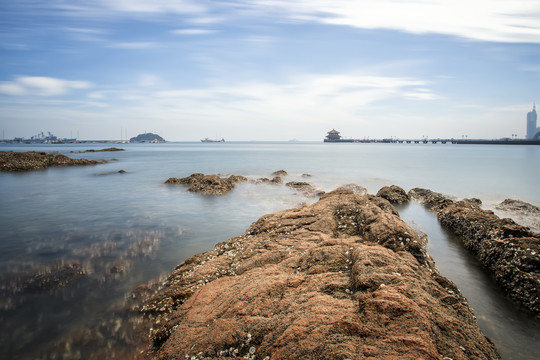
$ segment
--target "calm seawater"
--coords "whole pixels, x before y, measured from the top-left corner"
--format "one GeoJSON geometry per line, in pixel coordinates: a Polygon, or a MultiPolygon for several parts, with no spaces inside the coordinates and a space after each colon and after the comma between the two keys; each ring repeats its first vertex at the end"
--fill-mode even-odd
{"type": "MultiPolygon", "coordinates": [[[[225,197],[207,197],[187,192],[185,187],[163,185],[169,177],[183,177],[195,173],[243,175],[251,179],[270,177],[272,172],[282,169],[289,173],[285,181],[307,181],[325,192],[348,183],[360,184],[375,194],[382,186],[395,184],[405,188],[422,187],[460,198],[475,197],[482,199],[485,208],[492,208],[506,198],[518,199],[540,206],[540,146],[504,146],[419,144],[243,143],[215,143],[120,144],[124,152],[76,153],[69,152],[110,147],[110,144],[37,145],[0,145],[0,150],[60,152],[71,157],[112,160],[108,164],[84,167],[57,168],[21,173],[0,173],[0,359],[99,358],[126,355],[137,341],[136,334],[132,334],[122,306],[135,286],[161,278],[189,256],[211,249],[218,242],[243,233],[250,224],[264,214],[316,201],[281,185],[242,184],[225,197]],[[83,269],[85,276],[76,276],[68,269],[83,269]]],[[[429,250],[441,272],[457,284],[474,307],[480,327],[495,342],[504,359],[535,359],[539,357],[540,323],[525,312],[518,310],[497,288],[483,269],[461,246],[459,241],[441,229],[433,215],[413,204],[399,209],[403,219],[430,236],[429,250]]]]}

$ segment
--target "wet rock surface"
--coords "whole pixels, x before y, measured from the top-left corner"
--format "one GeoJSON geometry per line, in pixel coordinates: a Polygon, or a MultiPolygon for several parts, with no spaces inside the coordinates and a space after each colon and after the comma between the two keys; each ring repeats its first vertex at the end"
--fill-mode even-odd
{"type": "Polygon", "coordinates": [[[316,189],[314,186],[306,182],[298,182],[294,181],[292,182],[287,182],[285,185],[290,188],[301,192],[306,196],[309,197],[315,197],[323,195],[325,192],[321,190],[316,189]]]}
{"type": "Polygon", "coordinates": [[[183,178],[169,178],[164,184],[180,184],[189,185],[188,191],[200,193],[206,195],[224,195],[230,191],[240,182],[244,182],[248,180],[246,177],[235,175],[231,175],[228,177],[221,177],[218,175],[206,175],[201,173],[197,173],[183,178]]]}
{"type": "Polygon", "coordinates": [[[401,187],[394,185],[390,186],[384,186],[378,191],[377,196],[381,197],[386,199],[392,203],[399,204],[406,203],[409,201],[409,197],[405,191],[401,187]]]}
{"type": "Polygon", "coordinates": [[[324,195],[315,204],[263,216],[242,235],[218,244],[211,251],[191,257],[176,268],[155,294],[153,287],[139,288],[138,297],[149,296],[140,309],[153,323],[150,332],[152,347],[146,357],[165,359],[223,359],[238,358],[261,359],[343,359],[348,358],[399,359],[500,359],[491,342],[480,332],[468,303],[453,283],[440,275],[427,254],[423,240],[397,216],[397,212],[388,201],[379,197],[357,195],[350,190],[342,189],[324,195]]]}
{"type": "Polygon", "coordinates": [[[540,208],[536,206],[526,202],[518,200],[509,199],[505,199],[505,200],[495,207],[499,210],[507,211],[508,212],[512,212],[525,215],[531,215],[540,216],[540,208]]]}
{"type": "Polygon", "coordinates": [[[83,159],[76,159],[70,158],[64,155],[33,151],[25,152],[2,151],[0,154],[0,171],[5,171],[16,172],[43,169],[50,167],[69,166],[93,165],[106,163],[106,161],[91,160],[83,159]]]}
{"type": "Polygon", "coordinates": [[[498,284],[516,301],[533,312],[538,318],[540,315],[540,234],[535,233],[507,218],[500,218],[491,211],[481,209],[479,203],[476,199],[468,199],[461,201],[454,201],[442,195],[423,189],[413,189],[408,193],[413,198],[419,199],[436,213],[441,224],[455,232],[462,239],[463,243],[481,262],[491,273],[498,284]]]}
{"type": "Polygon", "coordinates": [[[71,151],[71,153],[83,153],[102,152],[110,152],[125,151],[125,149],[117,148],[113,147],[111,148],[100,149],[98,150],[92,149],[81,151],[71,151]]]}

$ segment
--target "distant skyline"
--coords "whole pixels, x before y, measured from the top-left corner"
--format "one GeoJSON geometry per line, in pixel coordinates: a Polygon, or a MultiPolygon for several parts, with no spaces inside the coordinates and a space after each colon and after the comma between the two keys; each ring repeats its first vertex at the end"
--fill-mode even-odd
{"type": "Polygon", "coordinates": [[[359,138],[439,138],[498,138],[515,136],[526,138],[526,115],[540,99],[540,2],[536,0],[505,1],[493,0],[418,0],[406,1],[384,0],[347,1],[341,0],[232,0],[227,2],[203,0],[96,0],[91,2],[79,0],[5,0],[0,3],[0,125],[4,138],[30,137],[42,131],[66,138],[78,133],[81,139],[112,139],[129,138],[145,132],[155,132],[169,141],[197,141],[204,138],[222,137],[229,141],[282,140],[321,141],[329,130],[336,128],[344,137],[359,138]]]}

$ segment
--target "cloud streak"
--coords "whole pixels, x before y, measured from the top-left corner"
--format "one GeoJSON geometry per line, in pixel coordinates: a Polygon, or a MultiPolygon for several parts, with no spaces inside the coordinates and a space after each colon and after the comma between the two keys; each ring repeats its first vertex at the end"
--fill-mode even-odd
{"type": "Polygon", "coordinates": [[[27,1],[20,5],[12,5],[23,10],[46,9],[60,15],[75,16],[80,18],[107,19],[113,17],[131,17],[143,21],[155,21],[156,17],[161,17],[165,21],[169,21],[168,15],[185,15],[186,22],[206,24],[218,22],[236,24],[239,20],[257,17],[263,21],[276,23],[291,22],[346,26],[363,29],[387,29],[416,34],[434,33],[454,36],[465,39],[493,42],[520,43],[540,43],[540,3],[536,0],[521,0],[517,1],[499,0],[369,0],[352,1],[348,0],[233,0],[225,2],[220,1],[164,0],[99,0],[91,2],[79,0],[66,1],[51,0],[46,3],[27,1]]]}
{"type": "Polygon", "coordinates": [[[11,81],[0,82],[0,93],[2,94],[14,96],[23,96],[27,95],[34,96],[46,96],[44,97],[63,95],[74,89],[85,89],[91,86],[90,82],[82,81],[72,81],[49,77],[24,76],[20,76],[11,81]]]}

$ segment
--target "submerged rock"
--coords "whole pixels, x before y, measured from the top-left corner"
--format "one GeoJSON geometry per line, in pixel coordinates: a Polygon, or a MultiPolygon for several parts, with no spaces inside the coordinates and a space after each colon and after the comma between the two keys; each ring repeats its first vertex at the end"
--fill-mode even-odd
{"type": "Polygon", "coordinates": [[[54,166],[70,166],[93,165],[106,163],[106,161],[102,160],[73,159],[61,154],[54,154],[43,152],[32,151],[28,152],[0,151],[0,171],[10,171],[15,172],[42,169],[54,166]]]}
{"type": "Polygon", "coordinates": [[[399,204],[406,203],[409,201],[409,197],[405,191],[401,187],[394,185],[390,186],[385,186],[378,191],[377,196],[382,197],[386,199],[392,203],[399,204]]]}
{"type": "Polygon", "coordinates": [[[305,196],[310,197],[314,197],[323,195],[325,192],[317,189],[310,184],[306,182],[289,182],[285,184],[285,185],[295,190],[301,191],[305,196]]]}
{"type": "Polygon", "coordinates": [[[112,148],[99,149],[99,150],[92,149],[81,151],[71,151],[71,153],[82,153],[101,152],[110,152],[125,151],[124,149],[112,147],[112,148]]]}
{"type": "Polygon", "coordinates": [[[289,174],[284,170],[279,170],[272,173],[273,176],[277,176],[282,177],[282,176],[286,176],[289,174]]]}
{"type": "Polygon", "coordinates": [[[352,191],[354,194],[365,195],[367,194],[367,190],[366,188],[356,184],[345,184],[347,185],[343,185],[336,189],[338,191],[344,190],[348,191],[352,191]]]}
{"type": "Polygon", "coordinates": [[[529,215],[540,216],[540,208],[536,206],[526,202],[518,200],[509,199],[505,199],[505,200],[495,207],[497,208],[495,209],[504,211],[518,214],[523,215],[529,215]]]}
{"type": "Polygon", "coordinates": [[[237,183],[247,181],[246,177],[235,175],[231,175],[228,177],[221,177],[218,175],[205,175],[200,173],[196,173],[184,178],[169,178],[164,184],[181,184],[190,185],[188,191],[201,193],[205,195],[224,195],[233,189],[237,183]]]}
{"type": "Polygon", "coordinates": [[[453,201],[439,194],[423,189],[414,189],[409,193],[411,197],[422,200],[436,213],[441,224],[455,232],[461,239],[463,243],[480,261],[490,272],[498,284],[516,301],[540,317],[540,234],[535,233],[507,218],[501,219],[491,211],[481,209],[478,201],[468,199],[461,201],[453,201]]]}
{"type": "Polygon", "coordinates": [[[156,294],[147,299],[141,309],[153,322],[150,335],[153,346],[147,358],[184,359],[188,358],[325,359],[367,358],[380,359],[443,359],[500,359],[494,346],[479,330],[467,301],[452,282],[440,275],[427,254],[423,240],[398,217],[389,202],[378,197],[358,195],[343,189],[326,194],[315,204],[263,216],[242,235],[218,244],[211,251],[191,257],[175,269],[156,294]]]}

